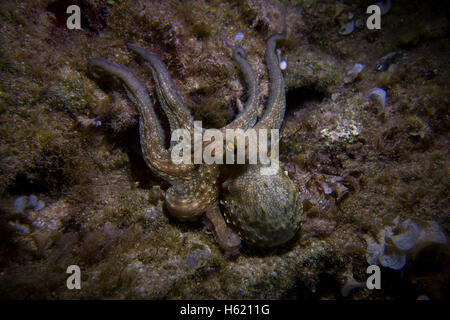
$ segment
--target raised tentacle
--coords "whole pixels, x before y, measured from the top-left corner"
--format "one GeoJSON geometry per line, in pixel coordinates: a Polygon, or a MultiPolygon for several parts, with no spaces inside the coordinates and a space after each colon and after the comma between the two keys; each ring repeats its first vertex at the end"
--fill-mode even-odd
{"type": "Polygon", "coordinates": [[[132,71],[125,67],[100,58],[94,58],[89,60],[88,65],[88,70],[95,78],[99,78],[99,74],[94,69],[99,69],[120,79],[123,83],[131,100],[135,102],[139,111],[140,137],[142,151],[145,160],[147,164],[154,172],[171,181],[175,177],[182,177],[187,175],[187,173],[195,169],[195,166],[191,164],[182,164],[176,165],[172,162],[170,151],[164,147],[164,132],[154,110],[148,93],[145,87],[132,71]]]}
{"type": "Polygon", "coordinates": [[[258,83],[256,75],[252,67],[249,63],[246,58],[246,54],[245,50],[241,47],[232,45],[225,40],[224,39],[225,44],[232,50],[234,60],[236,61],[244,76],[245,81],[247,85],[248,97],[243,110],[238,115],[233,121],[220,130],[231,129],[235,129],[239,128],[244,130],[253,127],[256,121],[259,101],[258,83]]]}
{"type": "Polygon", "coordinates": [[[283,7],[282,17],[283,29],[281,33],[272,35],[266,42],[266,52],[265,57],[269,75],[269,96],[265,110],[261,118],[255,126],[255,129],[278,129],[281,127],[284,117],[286,105],[285,96],[285,83],[283,74],[280,68],[280,62],[276,53],[276,47],[277,41],[285,38],[287,33],[287,25],[286,20],[287,8],[283,7]]]}
{"type": "Polygon", "coordinates": [[[255,126],[254,129],[278,129],[280,128],[284,118],[285,108],[285,84],[283,75],[279,65],[279,61],[276,52],[276,44],[277,40],[284,39],[286,34],[285,31],[282,33],[273,35],[268,39],[266,47],[266,62],[268,69],[270,85],[269,96],[265,110],[261,118],[255,126]]]}
{"type": "Polygon", "coordinates": [[[169,72],[166,66],[157,56],[134,44],[128,43],[128,48],[141,56],[145,60],[145,64],[151,69],[156,88],[157,95],[162,107],[165,111],[168,117],[170,125],[172,130],[180,128],[191,130],[193,127],[193,119],[190,111],[183,102],[181,97],[177,91],[170,76],[169,72]]]}

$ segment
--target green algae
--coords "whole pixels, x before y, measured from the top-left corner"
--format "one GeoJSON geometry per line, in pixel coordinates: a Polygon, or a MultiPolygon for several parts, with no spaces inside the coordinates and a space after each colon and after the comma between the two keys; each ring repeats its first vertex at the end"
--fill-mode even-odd
{"type": "MultiPolygon", "coordinates": [[[[445,52],[447,36],[440,31],[445,20],[429,18],[417,29],[406,18],[402,29],[398,18],[387,14],[379,33],[357,28],[350,38],[337,34],[348,9],[337,12],[335,2],[287,1],[288,38],[280,43],[283,58],[289,63],[285,74],[288,93],[306,87],[315,87],[310,98],[294,96],[288,102],[281,152],[282,164],[300,189],[305,185],[316,190],[312,200],[336,201],[335,209],[325,211],[312,207],[302,222],[303,228],[291,245],[266,253],[255,252],[244,247],[242,255],[233,259],[224,258],[210,233],[202,232],[201,222],[185,225],[171,220],[163,208],[164,186],[158,178],[151,175],[137,159],[141,158],[137,136],[137,114],[119,85],[101,86],[88,77],[86,63],[89,57],[103,57],[131,68],[154,94],[150,71],[141,69],[136,57],[125,49],[125,42],[135,42],[158,54],[167,64],[177,87],[196,117],[212,127],[221,127],[236,114],[236,99],[245,100],[245,86],[221,37],[231,40],[238,31],[246,34],[242,43],[263,87],[267,88],[267,72],[264,66],[264,43],[270,33],[280,29],[275,7],[270,3],[205,1],[192,2],[194,9],[178,1],[156,2],[146,8],[132,1],[94,2],[94,9],[109,19],[103,29],[71,32],[54,26],[55,17],[44,12],[50,1],[35,1],[18,5],[13,1],[3,1],[0,67],[0,176],[2,253],[1,297],[62,298],[217,298],[222,299],[253,298],[340,298],[339,290],[321,288],[324,273],[339,282],[350,267],[358,281],[364,280],[366,243],[362,239],[363,234],[377,231],[395,214],[437,220],[447,231],[448,165],[447,143],[448,123],[448,64],[445,52]],[[19,219],[8,209],[14,197],[35,191],[47,199],[46,214],[53,214],[61,221],[61,231],[50,233],[32,226],[25,216],[19,219]],[[360,62],[369,65],[397,46],[404,48],[409,56],[382,74],[363,73],[355,83],[344,86],[345,66],[360,62]],[[78,262],[85,275],[81,293],[60,289],[66,278],[65,267],[78,262]],[[389,91],[386,112],[380,116],[363,94],[376,85],[389,91]],[[328,198],[317,184],[327,182],[323,175],[348,179],[342,182],[350,191],[338,202],[336,188],[328,198]],[[198,269],[191,270],[185,263],[189,252],[207,249],[212,251],[198,269]],[[97,128],[84,127],[78,119],[101,119],[102,125],[97,128]],[[318,174],[313,183],[303,183],[301,172],[318,174]],[[16,220],[33,235],[22,235],[10,221],[16,220]],[[47,270],[46,275],[34,278],[37,270],[47,270]],[[66,206],[50,206],[59,201],[67,201],[66,206]],[[317,216],[324,220],[316,226],[317,216]]],[[[384,298],[365,289],[357,298],[396,299],[399,294],[386,291],[384,298]]],[[[412,5],[403,0],[397,4],[408,11],[412,5]]]]}

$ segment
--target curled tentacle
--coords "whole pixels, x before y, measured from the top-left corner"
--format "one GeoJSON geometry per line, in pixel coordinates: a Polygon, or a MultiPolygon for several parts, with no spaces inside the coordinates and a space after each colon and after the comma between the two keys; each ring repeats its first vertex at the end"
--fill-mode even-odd
{"type": "Polygon", "coordinates": [[[194,220],[199,217],[215,203],[218,196],[218,188],[217,181],[219,173],[217,165],[203,165],[187,180],[172,183],[172,185],[166,192],[165,200],[167,207],[172,215],[173,216],[182,221],[189,220],[194,220]]]}
{"type": "Polygon", "coordinates": [[[241,246],[241,241],[238,235],[228,227],[220,211],[218,204],[215,205],[205,212],[205,221],[208,226],[211,230],[217,242],[227,256],[235,255],[239,253],[239,250],[241,246]]]}

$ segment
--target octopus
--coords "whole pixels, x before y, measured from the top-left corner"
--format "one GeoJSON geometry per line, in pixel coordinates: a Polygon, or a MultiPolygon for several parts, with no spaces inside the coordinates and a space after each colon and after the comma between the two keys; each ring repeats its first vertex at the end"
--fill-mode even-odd
{"type": "MultiPolygon", "coordinates": [[[[117,77],[124,86],[128,96],[137,106],[139,113],[139,129],[141,149],[145,162],[152,171],[168,182],[170,186],[166,192],[164,201],[169,213],[181,221],[196,220],[202,217],[211,230],[216,241],[226,256],[238,254],[243,242],[252,247],[269,248],[278,246],[291,240],[298,231],[303,210],[300,194],[287,174],[277,164],[275,175],[262,175],[260,170],[263,164],[175,164],[171,158],[171,152],[176,142],[166,148],[164,130],[153,107],[150,96],[145,86],[131,70],[125,67],[101,58],[93,58],[88,61],[88,70],[96,80],[104,76],[117,77]]],[[[274,34],[267,40],[265,57],[269,76],[269,96],[262,114],[258,117],[259,103],[258,83],[256,75],[246,58],[246,52],[242,47],[225,42],[244,76],[248,91],[248,98],[239,114],[227,125],[220,129],[221,134],[227,129],[272,129],[280,129],[284,118],[286,104],[284,79],[276,52],[277,41],[286,37],[286,26],[282,32],[274,34]]],[[[142,58],[151,71],[155,85],[157,98],[166,117],[171,132],[177,129],[185,129],[193,133],[194,125],[193,117],[176,89],[166,66],[157,56],[134,44],[128,43],[127,47],[142,58]]]]}

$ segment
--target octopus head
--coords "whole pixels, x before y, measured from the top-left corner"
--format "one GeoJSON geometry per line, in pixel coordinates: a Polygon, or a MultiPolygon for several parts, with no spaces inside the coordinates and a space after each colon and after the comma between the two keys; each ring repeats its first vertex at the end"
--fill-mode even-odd
{"type": "Polygon", "coordinates": [[[273,247],[284,243],[293,238],[299,227],[303,209],[300,194],[288,176],[278,167],[275,174],[269,175],[262,175],[260,165],[249,165],[243,174],[225,181],[224,186],[224,197],[225,217],[227,222],[239,235],[249,245],[260,247],[273,247]]]}

